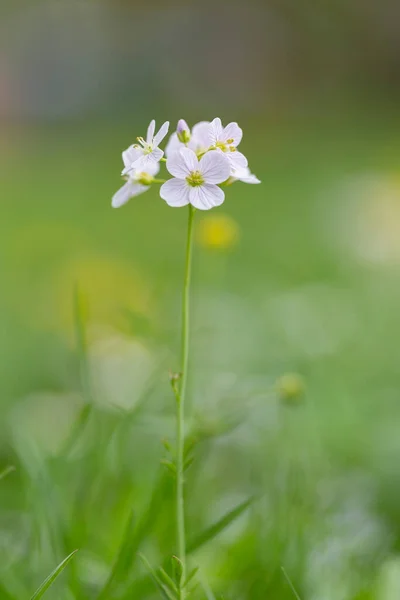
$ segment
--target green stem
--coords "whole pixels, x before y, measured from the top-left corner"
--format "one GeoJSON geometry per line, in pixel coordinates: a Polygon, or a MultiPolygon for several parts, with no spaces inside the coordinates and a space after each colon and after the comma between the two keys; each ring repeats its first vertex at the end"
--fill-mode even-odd
{"type": "Polygon", "coordinates": [[[193,222],[195,210],[190,203],[189,206],[185,267],[182,302],[182,328],[181,351],[181,376],[179,393],[176,395],[177,407],[176,438],[176,511],[177,542],[178,556],[182,564],[182,575],[180,579],[179,590],[179,600],[184,600],[185,594],[183,587],[186,577],[186,550],[185,527],[184,496],[184,453],[185,431],[184,423],[185,411],[185,400],[187,380],[189,345],[189,302],[191,270],[193,228],[193,222]]]}

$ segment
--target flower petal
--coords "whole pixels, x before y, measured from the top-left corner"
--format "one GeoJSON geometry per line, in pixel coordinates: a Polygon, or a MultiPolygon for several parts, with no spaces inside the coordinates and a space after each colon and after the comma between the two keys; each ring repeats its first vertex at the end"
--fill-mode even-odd
{"type": "Polygon", "coordinates": [[[200,122],[193,126],[192,131],[191,138],[189,143],[189,147],[195,150],[208,149],[212,144],[210,134],[210,122],[200,122]]]}
{"type": "Polygon", "coordinates": [[[161,127],[157,134],[154,137],[154,147],[157,147],[165,137],[167,135],[169,128],[169,121],[166,121],[161,127]]]}
{"type": "Polygon", "coordinates": [[[122,152],[122,157],[125,169],[130,169],[131,166],[134,161],[138,159],[140,155],[140,151],[132,145],[129,148],[122,152]]]}
{"type": "Polygon", "coordinates": [[[230,162],[233,169],[238,169],[242,168],[247,167],[248,163],[248,162],[247,158],[240,152],[237,151],[233,152],[228,152],[225,154],[230,162]]]}
{"type": "Polygon", "coordinates": [[[221,205],[224,201],[225,195],[222,189],[215,185],[206,183],[200,186],[190,188],[189,195],[190,203],[196,208],[202,210],[208,210],[214,207],[221,205]]]}
{"type": "Polygon", "coordinates": [[[206,153],[201,159],[198,167],[204,178],[206,183],[215,184],[221,183],[229,178],[231,170],[231,166],[226,156],[223,152],[218,152],[213,150],[206,153]]]}
{"type": "Polygon", "coordinates": [[[176,132],[170,136],[170,137],[165,149],[165,153],[167,157],[171,156],[174,152],[179,152],[180,149],[184,147],[184,145],[179,139],[176,132]]]}
{"type": "Polygon", "coordinates": [[[163,156],[164,152],[159,148],[155,148],[151,153],[147,154],[141,153],[141,156],[131,165],[135,171],[145,172],[149,172],[147,168],[151,168],[151,165],[157,164],[163,156]]]}
{"type": "Polygon", "coordinates": [[[225,127],[222,133],[222,140],[226,142],[229,140],[234,140],[229,143],[235,147],[238,146],[243,136],[243,132],[236,122],[232,122],[225,127]]]}
{"type": "Polygon", "coordinates": [[[221,120],[220,118],[215,118],[211,123],[209,126],[209,133],[211,141],[211,145],[215,145],[217,141],[221,140],[221,136],[223,131],[221,120]]]}
{"type": "Polygon", "coordinates": [[[115,208],[121,207],[122,205],[126,204],[131,197],[136,196],[148,190],[150,186],[145,186],[131,181],[127,181],[116,193],[112,199],[112,207],[115,208]]]}
{"type": "Polygon", "coordinates": [[[236,180],[241,181],[248,184],[258,184],[262,182],[252,173],[248,167],[243,167],[245,168],[237,169],[232,169],[231,176],[236,180]]]}
{"type": "Polygon", "coordinates": [[[141,171],[153,176],[154,176],[158,173],[160,169],[160,165],[159,161],[154,161],[156,162],[148,162],[147,166],[145,171],[141,171]]]}
{"type": "Polygon", "coordinates": [[[186,181],[180,179],[174,178],[169,180],[161,186],[160,190],[160,194],[161,198],[165,200],[169,206],[176,207],[180,207],[189,204],[189,187],[186,181]]]}
{"type": "Polygon", "coordinates": [[[147,134],[146,138],[147,144],[151,144],[153,140],[155,129],[156,124],[155,120],[152,120],[149,125],[148,129],[147,130],[147,134]]]}
{"type": "Polygon", "coordinates": [[[184,179],[189,176],[192,171],[198,170],[199,166],[198,160],[194,152],[190,149],[183,147],[180,151],[173,154],[167,159],[167,170],[174,176],[180,179],[184,179]]]}

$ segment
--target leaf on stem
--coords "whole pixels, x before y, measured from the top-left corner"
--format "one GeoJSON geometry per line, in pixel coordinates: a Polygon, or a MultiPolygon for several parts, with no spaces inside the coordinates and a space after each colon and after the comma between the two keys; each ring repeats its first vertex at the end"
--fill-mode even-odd
{"type": "Polygon", "coordinates": [[[139,557],[142,561],[148,570],[152,579],[161,595],[165,600],[176,600],[176,595],[165,585],[163,581],[151,565],[144,555],[140,554],[139,553],[139,557]]]}
{"type": "Polygon", "coordinates": [[[39,600],[53,583],[57,577],[58,577],[68,564],[71,560],[78,550],[74,550],[71,554],[66,557],[47,578],[43,582],[33,595],[30,600],[39,600]]]}
{"type": "Polygon", "coordinates": [[[281,568],[281,569],[284,576],[296,599],[297,600],[301,600],[301,599],[294,586],[286,571],[282,565],[281,568]]]}
{"type": "Polygon", "coordinates": [[[234,508],[213,524],[202,532],[187,544],[187,553],[192,553],[209,541],[214,538],[231,524],[235,520],[241,515],[243,514],[253,501],[255,497],[251,497],[234,508]]]}

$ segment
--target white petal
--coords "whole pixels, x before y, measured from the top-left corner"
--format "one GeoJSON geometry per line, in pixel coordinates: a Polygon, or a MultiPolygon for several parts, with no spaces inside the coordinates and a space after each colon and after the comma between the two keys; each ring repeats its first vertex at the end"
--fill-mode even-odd
{"type": "Polygon", "coordinates": [[[237,170],[233,169],[231,174],[234,179],[249,184],[258,184],[262,182],[255,176],[255,175],[251,173],[250,169],[247,167],[243,168],[237,170]]]}
{"type": "Polygon", "coordinates": [[[239,179],[243,182],[249,184],[259,184],[262,182],[253,174],[251,174],[246,177],[239,179]]]}
{"type": "Polygon", "coordinates": [[[193,126],[191,137],[189,144],[189,147],[195,150],[204,149],[208,149],[212,144],[210,134],[210,122],[200,122],[193,126]]]}
{"type": "Polygon", "coordinates": [[[213,150],[206,153],[201,159],[199,165],[199,169],[203,176],[206,183],[215,184],[221,183],[229,178],[231,171],[231,166],[226,156],[223,152],[218,152],[213,150]]]}
{"type": "Polygon", "coordinates": [[[248,163],[247,158],[241,153],[237,151],[233,152],[228,152],[225,154],[230,162],[233,169],[238,169],[242,168],[247,167],[248,163]]]}
{"type": "Polygon", "coordinates": [[[208,210],[214,207],[221,205],[224,201],[225,195],[222,189],[215,185],[211,184],[203,184],[203,185],[190,188],[189,196],[190,202],[195,208],[202,210],[208,210]]]}
{"type": "Polygon", "coordinates": [[[160,194],[161,198],[165,200],[169,206],[176,207],[180,207],[189,204],[189,187],[186,181],[179,179],[174,178],[169,180],[161,186],[160,190],[160,194]]]}
{"type": "Polygon", "coordinates": [[[146,140],[148,144],[151,144],[153,140],[155,130],[155,126],[156,126],[155,120],[152,120],[149,125],[147,132],[146,140]]]}
{"type": "Polygon", "coordinates": [[[127,181],[116,193],[112,199],[112,207],[116,208],[120,207],[128,202],[131,197],[136,196],[148,190],[150,186],[145,186],[131,181],[127,181]]]}
{"type": "Polygon", "coordinates": [[[222,133],[223,130],[221,120],[220,118],[215,118],[211,123],[209,126],[209,133],[212,145],[215,145],[218,140],[220,140],[222,133]]]}
{"type": "Polygon", "coordinates": [[[131,166],[137,171],[144,172],[148,172],[148,168],[151,168],[152,165],[156,164],[160,161],[163,156],[164,152],[159,148],[155,148],[151,153],[147,154],[142,154],[131,166]]]}
{"type": "Polygon", "coordinates": [[[161,142],[167,134],[169,129],[169,123],[167,120],[161,127],[157,134],[155,135],[154,140],[154,146],[157,147],[161,142]]]}
{"type": "Polygon", "coordinates": [[[180,179],[184,179],[189,176],[192,171],[198,170],[199,166],[198,159],[193,151],[183,146],[180,151],[171,155],[167,160],[167,170],[174,176],[180,179]]]}
{"type": "Polygon", "coordinates": [[[138,159],[140,155],[140,151],[132,145],[129,148],[122,152],[122,157],[125,169],[126,168],[130,168],[133,162],[138,159]]]}
{"type": "Polygon", "coordinates": [[[232,122],[225,127],[222,133],[222,141],[232,140],[234,141],[229,144],[234,146],[234,147],[238,146],[243,136],[243,132],[236,122],[232,122]]]}
{"type": "Polygon", "coordinates": [[[160,168],[160,164],[157,160],[157,162],[148,162],[145,173],[150,174],[148,175],[154,176],[159,173],[160,168]]]}
{"type": "Polygon", "coordinates": [[[166,147],[165,149],[165,153],[167,157],[172,155],[173,153],[178,152],[182,147],[183,149],[184,145],[179,139],[177,135],[177,133],[173,133],[170,137],[166,147]]]}

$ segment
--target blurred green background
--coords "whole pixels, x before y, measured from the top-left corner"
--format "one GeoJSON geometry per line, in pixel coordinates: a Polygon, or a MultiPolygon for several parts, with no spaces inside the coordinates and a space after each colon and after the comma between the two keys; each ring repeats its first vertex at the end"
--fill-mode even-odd
{"type": "Polygon", "coordinates": [[[157,566],[174,552],[173,483],[159,462],[166,456],[161,440],[174,437],[174,403],[167,372],[178,367],[180,300],[187,211],[169,208],[154,189],[118,210],[111,210],[111,197],[120,185],[121,151],[145,132],[149,119],[195,122],[220,116],[224,122],[238,121],[245,133],[241,148],[263,185],[234,184],[221,208],[196,215],[188,437],[196,441],[194,462],[187,475],[187,528],[190,541],[249,497],[255,499],[229,527],[190,553],[191,565],[200,565],[200,585],[193,598],[214,598],[291,600],[294,596],[280,568],[284,566],[302,600],[394,600],[400,597],[400,371],[399,367],[400,233],[399,4],[389,1],[234,0],[138,3],[132,0],[0,0],[0,169],[1,181],[0,260],[2,280],[0,299],[0,471],[11,464],[16,469],[0,481],[0,599],[27,599],[58,562],[77,547],[80,551],[46,597],[63,600],[157,598],[156,592],[136,554],[140,550],[157,566]],[[86,360],[93,392],[88,394],[81,372],[86,360]],[[87,342],[86,351],[79,339],[83,327],[87,342]],[[122,545],[122,558],[109,579],[122,545]]]}

